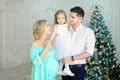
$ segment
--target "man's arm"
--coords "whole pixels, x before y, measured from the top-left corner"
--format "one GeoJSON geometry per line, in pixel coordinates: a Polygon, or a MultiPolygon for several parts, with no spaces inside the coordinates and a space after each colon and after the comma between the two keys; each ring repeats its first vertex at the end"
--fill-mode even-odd
{"type": "Polygon", "coordinates": [[[85,51],[84,52],[77,55],[71,56],[66,57],[64,61],[66,63],[72,62],[70,61],[73,60],[80,60],[88,58],[88,57],[93,55],[94,51],[95,41],[95,37],[94,32],[91,32],[89,36],[87,38],[85,42],[86,42],[85,47],[85,51]]]}
{"type": "Polygon", "coordinates": [[[90,55],[91,57],[91,54],[87,52],[85,52],[80,54],[79,54],[72,57],[72,56],[69,56],[64,59],[64,63],[70,63],[72,60],[73,57],[74,60],[78,60],[88,58],[90,55]]]}
{"type": "Polygon", "coordinates": [[[90,55],[91,57],[91,54],[87,52],[84,52],[84,53],[77,55],[73,56],[73,59],[76,60],[85,59],[89,57],[90,55]]]}

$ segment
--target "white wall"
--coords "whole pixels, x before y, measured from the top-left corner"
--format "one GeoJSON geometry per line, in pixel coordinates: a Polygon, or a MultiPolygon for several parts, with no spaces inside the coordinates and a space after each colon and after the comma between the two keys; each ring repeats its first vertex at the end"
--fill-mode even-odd
{"type": "Polygon", "coordinates": [[[4,35],[5,29],[5,19],[4,15],[5,17],[4,8],[4,2],[2,1],[0,1],[0,69],[6,66],[4,66],[5,62],[5,53],[4,55],[5,51],[5,33],[4,35]]]}
{"type": "MultiPolygon", "coordinates": [[[[0,15],[0,56],[2,56],[2,52],[3,54],[2,49],[2,12],[0,11],[1,12],[0,15]]],[[[2,64],[2,58],[0,58],[0,64],[2,64]]],[[[1,65],[0,68],[2,67],[1,65]]]]}
{"type": "Polygon", "coordinates": [[[33,40],[32,31],[33,24],[36,20],[43,19],[47,19],[50,24],[53,24],[54,15],[55,11],[59,9],[63,9],[66,11],[68,19],[68,23],[69,21],[69,9],[77,5],[83,7],[83,10],[84,8],[86,14],[84,19],[83,22],[86,25],[88,25],[89,21],[93,8],[94,5],[97,4],[100,6],[101,6],[102,13],[105,18],[106,24],[110,28],[111,34],[112,32],[114,42],[118,49],[118,52],[120,52],[120,36],[119,38],[120,31],[119,33],[120,27],[120,15],[119,17],[120,9],[119,10],[120,1],[118,0],[0,0],[0,68],[8,68],[21,65],[30,62],[28,53],[29,49],[29,45],[32,40],[33,40]]]}

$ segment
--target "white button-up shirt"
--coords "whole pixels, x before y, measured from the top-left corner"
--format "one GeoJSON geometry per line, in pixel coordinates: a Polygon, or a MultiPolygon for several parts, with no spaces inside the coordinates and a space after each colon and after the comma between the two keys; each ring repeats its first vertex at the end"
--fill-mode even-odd
{"type": "MultiPolygon", "coordinates": [[[[72,27],[69,29],[71,36],[72,41],[71,44],[72,44],[71,47],[71,52],[70,50],[71,53],[70,54],[74,56],[75,55],[82,54],[80,53],[86,52],[90,53],[91,57],[93,54],[95,42],[95,38],[94,31],[91,29],[81,24],[77,27],[76,31],[74,31],[72,27]]],[[[76,60],[71,62],[70,65],[79,64],[85,64],[86,63],[86,59],[79,59],[81,60],[76,60]]]]}

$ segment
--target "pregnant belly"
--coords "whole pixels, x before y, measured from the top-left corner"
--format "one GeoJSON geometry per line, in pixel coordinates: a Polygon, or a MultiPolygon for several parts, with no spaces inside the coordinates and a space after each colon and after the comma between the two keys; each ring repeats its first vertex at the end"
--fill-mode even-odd
{"type": "Polygon", "coordinates": [[[50,59],[48,62],[48,67],[49,65],[48,69],[49,67],[49,74],[54,77],[56,77],[57,74],[59,69],[59,65],[57,60],[55,59],[50,59]]]}

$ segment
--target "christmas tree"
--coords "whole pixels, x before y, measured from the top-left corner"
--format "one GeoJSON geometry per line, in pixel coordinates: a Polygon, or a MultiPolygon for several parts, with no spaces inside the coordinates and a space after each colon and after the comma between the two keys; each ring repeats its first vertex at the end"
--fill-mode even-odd
{"type": "Polygon", "coordinates": [[[120,80],[120,66],[119,61],[116,57],[115,55],[117,54],[116,48],[113,43],[112,38],[112,36],[108,28],[109,27],[105,25],[104,16],[102,16],[101,11],[98,6],[95,6],[95,8],[91,17],[90,20],[89,29],[90,27],[93,31],[94,30],[96,41],[95,46],[94,55],[90,57],[85,61],[87,61],[86,68],[86,80],[120,80]]]}

